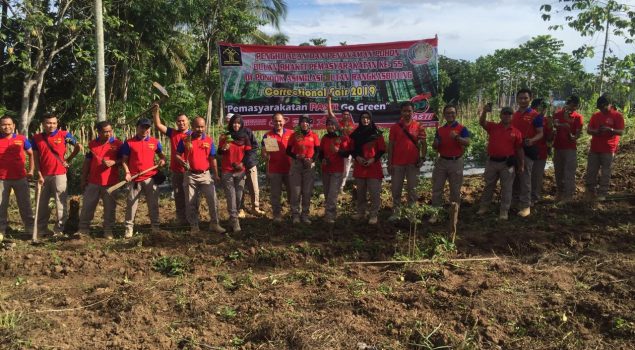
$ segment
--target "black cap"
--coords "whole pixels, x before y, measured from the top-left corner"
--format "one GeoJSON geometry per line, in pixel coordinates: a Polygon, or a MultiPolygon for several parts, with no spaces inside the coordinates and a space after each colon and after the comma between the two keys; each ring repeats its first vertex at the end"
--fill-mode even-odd
{"type": "Polygon", "coordinates": [[[136,126],[143,126],[150,127],[152,126],[152,122],[147,118],[140,118],[137,122],[136,126]]]}
{"type": "Polygon", "coordinates": [[[314,123],[313,122],[313,121],[309,115],[307,114],[302,114],[299,119],[299,121],[298,123],[305,121],[310,124],[314,123]]]}

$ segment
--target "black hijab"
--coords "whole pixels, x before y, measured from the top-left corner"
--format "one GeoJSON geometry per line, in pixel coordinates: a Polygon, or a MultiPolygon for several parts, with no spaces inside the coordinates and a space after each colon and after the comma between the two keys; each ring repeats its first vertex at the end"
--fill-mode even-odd
{"type": "Polygon", "coordinates": [[[238,114],[236,114],[231,117],[227,127],[228,133],[235,142],[240,145],[248,144],[248,135],[245,130],[244,123],[242,116],[238,114]],[[237,132],[233,129],[233,125],[237,119],[240,123],[240,128],[237,132]]]}
{"type": "Polygon", "coordinates": [[[353,156],[360,156],[363,152],[363,145],[376,139],[382,134],[374,122],[372,116],[371,112],[365,111],[360,114],[358,122],[358,127],[350,134],[350,138],[353,140],[354,144],[353,156]],[[370,118],[370,124],[366,126],[362,125],[361,118],[366,113],[370,118]]]}

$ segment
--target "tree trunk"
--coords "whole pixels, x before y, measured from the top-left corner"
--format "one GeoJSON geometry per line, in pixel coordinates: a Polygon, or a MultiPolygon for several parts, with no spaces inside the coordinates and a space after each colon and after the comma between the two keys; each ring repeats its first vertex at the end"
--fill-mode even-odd
{"type": "Polygon", "coordinates": [[[606,16],[607,16],[606,22],[605,37],[602,56],[601,65],[600,76],[599,95],[602,95],[603,91],[604,76],[605,66],[605,60],[609,35],[609,28],[610,22],[609,24],[610,14],[610,8],[608,4],[607,6],[607,12],[606,16]]]}
{"type": "Polygon", "coordinates": [[[96,112],[98,121],[102,121],[106,120],[106,109],[105,86],[104,50],[103,19],[103,9],[101,0],[95,0],[94,6],[95,16],[95,26],[96,44],[97,48],[96,53],[96,72],[97,108],[96,112]]]}
{"type": "MultiPolygon", "coordinates": [[[[0,104],[4,104],[4,79],[5,51],[6,45],[3,39],[0,43],[0,104]]],[[[9,25],[7,24],[8,10],[8,0],[2,0],[2,8],[1,21],[0,34],[5,34],[5,29],[9,25]]]]}

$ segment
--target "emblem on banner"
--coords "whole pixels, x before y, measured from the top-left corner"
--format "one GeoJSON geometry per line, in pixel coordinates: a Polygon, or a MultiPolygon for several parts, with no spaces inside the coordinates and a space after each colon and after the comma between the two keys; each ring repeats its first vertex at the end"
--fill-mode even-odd
{"type": "Polygon", "coordinates": [[[220,46],[221,60],[221,66],[242,66],[242,61],[241,48],[239,47],[224,46],[220,46]]]}
{"type": "Polygon", "coordinates": [[[416,64],[427,64],[430,60],[434,58],[435,54],[435,48],[431,45],[426,42],[422,41],[415,44],[409,48],[408,53],[408,57],[411,63],[416,64]]]}

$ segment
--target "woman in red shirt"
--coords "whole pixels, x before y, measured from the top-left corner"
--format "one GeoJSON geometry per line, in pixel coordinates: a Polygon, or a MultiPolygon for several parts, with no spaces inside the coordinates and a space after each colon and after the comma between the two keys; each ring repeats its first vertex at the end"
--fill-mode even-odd
{"type": "Polygon", "coordinates": [[[326,122],[326,127],[327,133],[322,137],[320,145],[320,158],[322,162],[322,179],[325,198],[325,221],[331,225],[335,222],[337,202],[338,196],[341,190],[342,181],[344,176],[345,160],[350,155],[347,150],[349,141],[347,136],[343,135],[338,122],[335,118],[329,117],[326,122]]]}
{"type": "Polygon", "coordinates": [[[377,224],[380,205],[380,201],[381,185],[383,177],[383,171],[381,163],[381,157],[386,151],[386,145],[382,133],[374,123],[370,112],[363,112],[360,116],[358,128],[350,134],[350,147],[352,156],[354,160],[354,167],[353,176],[356,180],[357,194],[357,213],[352,217],[358,220],[365,217],[367,204],[367,192],[370,192],[370,201],[369,224],[377,224]]]}
{"type": "Polygon", "coordinates": [[[318,157],[320,143],[318,135],[314,133],[311,129],[312,120],[306,113],[299,118],[299,126],[291,136],[285,152],[292,158],[292,161],[289,175],[290,191],[290,203],[292,214],[293,223],[296,224],[300,223],[300,218],[304,224],[311,224],[309,216],[311,196],[313,192],[315,172],[314,164],[318,157]],[[300,214],[300,203],[303,205],[300,214]]]}
{"type": "Polygon", "coordinates": [[[244,153],[252,148],[247,134],[244,128],[244,123],[241,115],[236,114],[231,117],[228,126],[228,131],[221,136],[219,146],[218,154],[222,156],[221,161],[222,182],[227,202],[227,206],[232,224],[233,232],[240,232],[241,230],[238,218],[238,205],[243,193],[245,182],[245,167],[243,163],[244,153]]]}

